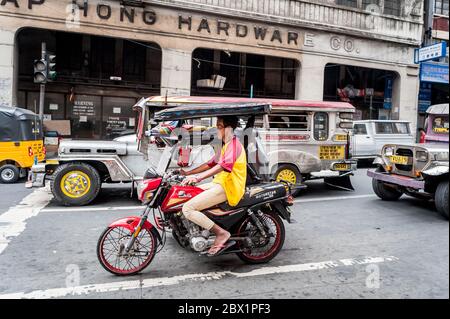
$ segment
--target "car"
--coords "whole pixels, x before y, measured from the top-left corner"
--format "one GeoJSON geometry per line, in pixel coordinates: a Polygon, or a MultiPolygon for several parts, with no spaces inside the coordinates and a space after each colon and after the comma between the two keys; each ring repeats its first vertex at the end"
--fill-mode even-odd
{"type": "Polygon", "coordinates": [[[447,119],[447,124],[446,135],[443,128],[439,130],[439,142],[416,144],[388,144],[383,146],[380,156],[375,159],[374,163],[378,166],[376,170],[368,170],[367,175],[372,178],[372,183],[373,189],[376,195],[383,200],[388,201],[395,201],[405,194],[424,200],[434,200],[437,211],[447,219],[449,218],[449,164],[448,103],[446,108],[440,108],[430,107],[427,112],[430,117],[434,118],[438,117],[447,119]]]}
{"type": "Polygon", "coordinates": [[[362,121],[354,121],[353,124],[352,147],[352,158],[360,160],[374,160],[381,152],[384,145],[392,143],[407,144],[415,143],[415,138],[411,131],[411,123],[407,121],[385,120],[364,120],[362,121]]]}

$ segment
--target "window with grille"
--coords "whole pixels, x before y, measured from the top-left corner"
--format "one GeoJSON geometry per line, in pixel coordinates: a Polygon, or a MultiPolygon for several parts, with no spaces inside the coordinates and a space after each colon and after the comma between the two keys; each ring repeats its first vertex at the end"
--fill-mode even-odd
{"type": "Polygon", "coordinates": [[[437,14],[448,16],[449,16],[449,0],[435,0],[434,13],[437,14]]]}
{"type": "Polygon", "coordinates": [[[309,127],[308,116],[306,112],[305,113],[295,114],[296,115],[290,114],[271,114],[269,117],[269,122],[270,128],[274,129],[285,130],[308,131],[309,127]]]}
{"type": "Polygon", "coordinates": [[[402,1],[394,0],[385,0],[384,5],[384,14],[389,15],[400,16],[401,10],[401,5],[402,1]]]}
{"type": "Polygon", "coordinates": [[[336,0],[336,4],[339,5],[345,6],[352,7],[356,8],[357,6],[357,0],[336,0]]]}

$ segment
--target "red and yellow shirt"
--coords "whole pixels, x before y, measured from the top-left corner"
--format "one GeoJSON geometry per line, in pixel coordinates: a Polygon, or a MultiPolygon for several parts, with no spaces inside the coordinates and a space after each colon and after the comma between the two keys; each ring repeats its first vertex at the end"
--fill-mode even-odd
{"type": "Polygon", "coordinates": [[[209,167],[213,167],[216,165],[220,165],[224,170],[215,176],[213,182],[221,185],[225,190],[229,206],[236,206],[242,198],[245,192],[247,173],[247,163],[246,154],[242,145],[236,137],[233,137],[233,139],[222,147],[222,150],[215,155],[208,163],[209,167]]]}

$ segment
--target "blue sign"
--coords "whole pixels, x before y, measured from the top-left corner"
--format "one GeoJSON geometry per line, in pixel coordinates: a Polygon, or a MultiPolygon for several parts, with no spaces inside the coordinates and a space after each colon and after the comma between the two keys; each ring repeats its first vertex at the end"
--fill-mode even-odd
{"type": "Polygon", "coordinates": [[[419,95],[418,112],[421,113],[425,113],[431,104],[431,93],[432,85],[431,83],[421,82],[420,85],[419,95]]]}
{"type": "Polygon", "coordinates": [[[384,109],[388,109],[388,110],[392,109],[392,99],[393,83],[393,79],[389,77],[387,77],[385,83],[384,100],[383,107],[384,109]]]}
{"type": "Polygon", "coordinates": [[[421,82],[439,83],[448,84],[449,82],[449,68],[448,64],[435,63],[431,62],[425,62],[421,64],[420,79],[421,82]]]}
{"type": "Polygon", "coordinates": [[[446,42],[442,42],[429,46],[424,47],[419,49],[415,49],[414,62],[417,64],[421,62],[427,61],[439,58],[446,56],[446,52],[447,46],[446,42]]]}

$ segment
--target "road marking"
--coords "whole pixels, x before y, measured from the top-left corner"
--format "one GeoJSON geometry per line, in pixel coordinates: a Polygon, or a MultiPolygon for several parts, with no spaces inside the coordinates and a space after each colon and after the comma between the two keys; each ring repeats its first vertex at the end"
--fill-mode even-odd
{"type": "Polygon", "coordinates": [[[73,296],[88,295],[94,293],[106,293],[129,290],[177,285],[185,282],[196,281],[207,281],[220,280],[226,278],[245,278],[259,276],[315,270],[330,269],[360,265],[364,265],[398,261],[399,259],[393,256],[387,256],[385,257],[368,257],[311,263],[290,265],[274,267],[265,267],[254,269],[248,272],[241,273],[229,271],[204,273],[202,274],[189,274],[170,277],[153,278],[141,280],[135,280],[109,283],[99,284],[94,284],[81,286],[40,290],[25,293],[23,292],[0,295],[0,299],[36,299],[59,298],[67,296],[73,296]]]}
{"type": "Polygon", "coordinates": [[[376,195],[374,194],[367,194],[363,195],[358,195],[346,196],[326,197],[320,198],[302,199],[298,199],[293,202],[297,203],[318,202],[328,201],[343,200],[359,199],[364,198],[369,198],[376,197],[376,195]]]}
{"type": "Polygon", "coordinates": [[[105,211],[109,211],[114,210],[112,211],[125,210],[135,210],[139,209],[144,210],[145,206],[139,205],[141,206],[122,206],[100,207],[91,207],[69,208],[50,208],[44,209],[40,212],[46,213],[53,212],[51,213],[58,212],[74,212],[105,211]]]}
{"type": "MultiPolygon", "coordinates": [[[[143,210],[145,206],[141,205],[136,205],[134,206],[120,206],[98,207],[87,207],[65,208],[50,208],[42,209],[41,212],[46,213],[76,212],[82,212],[105,211],[109,211],[132,210],[143,210]]],[[[328,201],[343,200],[347,199],[349,200],[353,199],[370,198],[377,196],[373,194],[366,194],[364,195],[342,196],[317,198],[307,199],[298,199],[293,202],[296,203],[300,203],[317,202],[328,201]]]]}
{"type": "Polygon", "coordinates": [[[25,197],[19,204],[11,208],[6,212],[0,216],[0,254],[5,250],[12,238],[19,236],[26,228],[26,221],[30,218],[36,216],[50,201],[53,197],[48,187],[37,189],[33,192],[25,197]]]}

